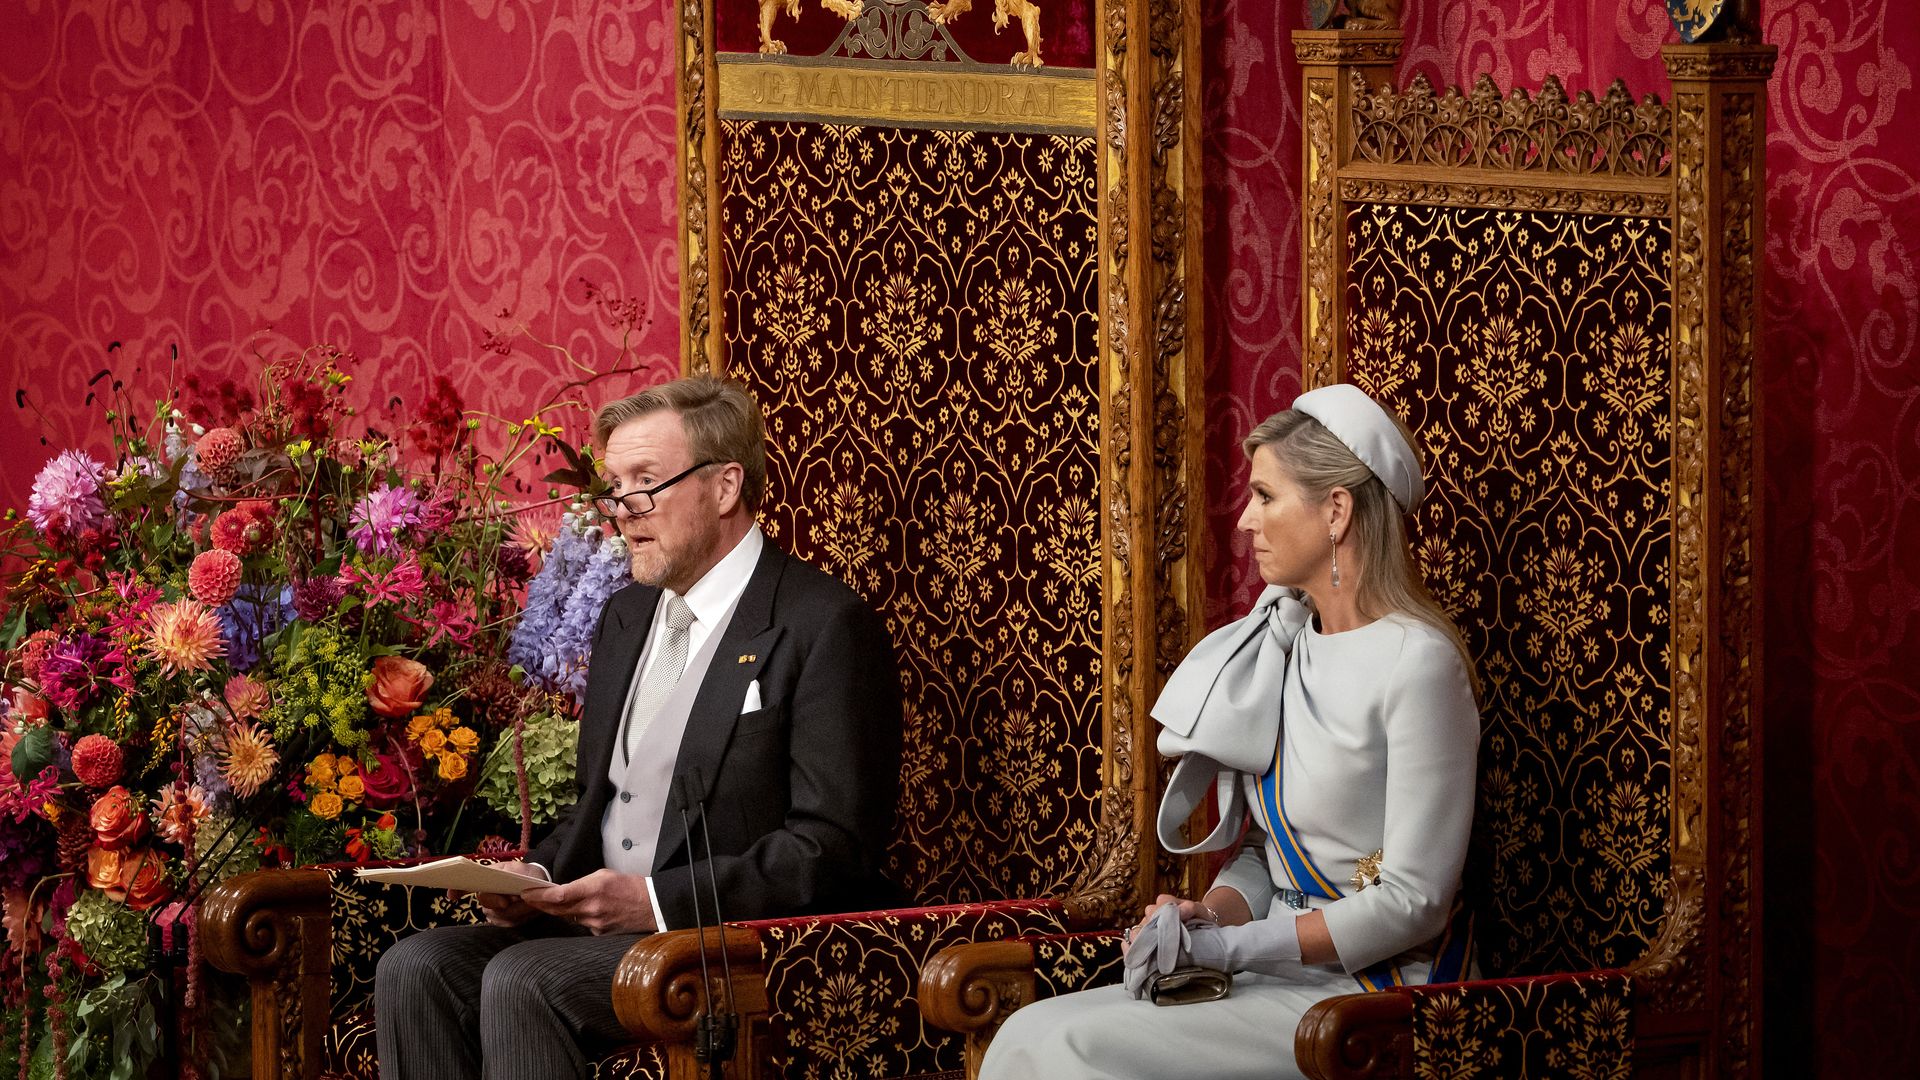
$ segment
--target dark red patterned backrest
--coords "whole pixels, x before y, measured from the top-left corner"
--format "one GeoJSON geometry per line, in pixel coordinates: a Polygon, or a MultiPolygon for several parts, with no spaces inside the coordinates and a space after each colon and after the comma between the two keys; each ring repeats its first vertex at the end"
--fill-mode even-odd
{"type": "Polygon", "coordinates": [[[1416,516],[1415,552],[1426,578],[1469,642],[1484,684],[1477,852],[1466,885],[1478,912],[1480,960],[1490,976],[1617,967],[1642,955],[1659,930],[1669,867],[1672,501],[1670,225],[1648,217],[1366,203],[1350,206],[1346,218],[1347,377],[1407,419],[1427,460],[1428,489],[1416,516]]]}
{"type": "Polygon", "coordinates": [[[765,527],[776,543],[851,583],[888,621],[897,647],[907,716],[898,824],[888,873],[925,904],[1056,894],[1083,872],[1099,814],[1102,754],[1102,534],[1097,328],[1095,151],[1091,136],[958,131],[743,119],[723,121],[720,137],[727,372],[750,385],[766,410],[771,457],[765,527]]]}

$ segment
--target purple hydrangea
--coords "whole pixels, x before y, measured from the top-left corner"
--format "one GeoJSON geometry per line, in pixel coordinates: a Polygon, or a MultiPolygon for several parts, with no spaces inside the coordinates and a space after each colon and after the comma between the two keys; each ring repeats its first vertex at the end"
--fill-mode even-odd
{"type": "Polygon", "coordinates": [[[353,527],[349,535],[362,553],[395,556],[401,552],[402,538],[425,523],[427,506],[410,488],[383,485],[369,493],[355,504],[350,516],[353,527]]]}
{"type": "MultiPolygon", "coordinates": [[[[527,599],[508,645],[507,660],[523,669],[533,685],[548,690],[558,690],[562,676],[562,654],[555,645],[579,584],[588,574],[604,544],[602,532],[570,514],[563,517],[563,523],[539,571],[528,585],[527,599]]],[[[597,618],[598,605],[591,614],[597,618]]]]}
{"type": "Polygon", "coordinates": [[[293,588],[283,586],[276,590],[272,586],[248,585],[241,588],[231,601],[217,609],[226,643],[226,660],[234,670],[243,672],[251,669],[259,661],[261,640],[290,621],[296,613],[293,588]]]}
{"type": "Polygon", "coordinates": [[[602,610],[613,593],[631,583],[631,562],[625,541],[619,536],[609,536],[602,541],[581,572],[563,608],[560,620],[547,647],[554,671],[555,689],[571,693],[578,702],[584,703],[587,663],[590,657],[593,631],[602,610]]]}
{"type": "Polygon", "coordinates": [[[52,458],[35,477],[29,499],[28,516],[36,528],[50,535],[74,536],[103,525],[108,517],[102,491],[106,467],[81,451],[68,450],[52,458]]]}

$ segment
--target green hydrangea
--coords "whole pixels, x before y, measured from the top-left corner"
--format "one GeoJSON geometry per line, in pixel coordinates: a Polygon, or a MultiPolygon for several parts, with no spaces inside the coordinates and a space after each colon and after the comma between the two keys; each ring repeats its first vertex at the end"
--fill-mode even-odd
{"type": "Polygon", "coordinates": [[[67,912],[67,933],[96,965],[110,975],[145,968],[148,958],[148,937],[146,916],[99,891],[86,888],[67,912]]]}
{"type": "MultiPolygon", "coordinates": [[[[532,821],[536,824],[550,823],[575,801],[576,795],[576,768],[579,722],[560,713],[541,713],[526,719],[523,741],[532,821]]],[[[511,728],[504,730],[482,766],[476,794],[495,810],[517,821],[520,813],[513,748],[514,737],[511,728]]]]}
{"type": "Polygon", "coordinates": [[[196,855],[196,880],[210,885],[260,867],[260,855],[253,842],[255,833],[244,823],[235,826],[230,815],[216,812],[200,823],[193,836],[196,855]],[[211,875],[212,881],[204,881],[211,875]]]}

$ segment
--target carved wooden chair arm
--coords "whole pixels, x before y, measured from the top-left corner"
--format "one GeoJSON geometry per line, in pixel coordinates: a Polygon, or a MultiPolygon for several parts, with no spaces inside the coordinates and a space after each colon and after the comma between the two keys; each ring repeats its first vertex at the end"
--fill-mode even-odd
{"type": "MultiPolygon", "coordinates": [[[[634,944],[623,958],[614,976],[613,999],[616,1015],[637,1040],[668,1043],[693,1040],[696,1020],[705,1007],[706,997],[701,991],[702,967],[699,933],[693,930],[677,930],[646,936],[634,944]]],[[[766,1012],[765,975],[759,936],[754,930],[729,926],[721,933],[710,927],[706,932],[707,959],[714,1001],[723,1001],[721,950],[723,943],[733,978],[734,1006],[745,1017],[766,1012]]]]}
{"type": "Polygon", "coordinates": [[[329,928],[330,888],[327,874],[316,869],[258,871],[234,877],[213,887],[201,903],[196,933],[204,956],[217,969],[245,976],[250,984],[253,1076],[309,1079],[318,1075],[321,1064],[321,1045],[329,1014],[330,933],[329,928]]]}
{"type": "Polygon", "coordinates": [[[1295,1031],[1295,1062],[1311,1080],[1342,1080],[1410,1076],[1413,1044],[1413,998],[1397,992],[1351,994],[1320,1001],[1308,1009],[1295,1031]]]}
{"type": "Polygon", "coordinates": [[[1423,1075],[1422,1065],[1471,1058],[1500,1075],[1539,1077],[1625,1075],[1635,1055],[1634,980],[1625,972],[1608,970],[1396,988],[1385,992],[1348,994],[1318,1002],[1307,1011],[1296,1030],[1295,1055],[1302,1072],[1314,1080],[1376,1080],[1423,1075]]]}

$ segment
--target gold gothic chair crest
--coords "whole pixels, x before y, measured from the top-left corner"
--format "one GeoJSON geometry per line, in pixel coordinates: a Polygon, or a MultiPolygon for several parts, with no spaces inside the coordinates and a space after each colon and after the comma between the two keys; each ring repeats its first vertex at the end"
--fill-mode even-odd
{"type": "MultiPolygon", "coordinates": [[[[1198,305],[1186,277],[1198,267],[1197,5],[1188,0],[941,0],[680,0],[677,11],[684,368],[742,379],[765,408],[771,453],[764,527],[778,544],[849,582],[888,620],[901,666],[906,718],[898,821],[885,869],[915,907],[731,925],[724,936],[743,1035],[732,1075],[903,1077],[960,1073],[965,1041],[922,1020],[915,995],[924,963],[947,945],[1113,925],[1188,868],[1152,859],[1140,840],[1161,775],[1147,716],[1155,691],[1199,628],[1198,305]]],[[[254,976],[256,1075],[367,1075],[371,1069],[370,958],[398,933],[473,912],[297,870],[223,892],[218,963],[254,976]]],[[[705,1075],[693,1047],[702,976],[695,934],[677,931],[643,940],[623,963],[613,994],[636,1045],[600,1064],[600,1076],[705,1075]]]]}
{"type": "MultiPolygon", "coordinates": [[[[1479,83],[1438,93],[1421,77],[1395,89],[1399,30],[1338,28],[1295,34],[1303,78],[1303,385],[1353,381],[1406,417],[1426,458],[1430,489],[1413,531],[1416,560],[1469,641],[1485,687],[1475,848],[1465,879],[1485,981],[1332,998],[1311,1009],[1297,1031],[1296,1058],[1311,1077],[1745,1075],[1758,1045],[1757,857],[1760,528],[1755,306],[1761,257],[1765,88],[1775,52],[1715,6],[1675,16],[1689,42],[1664,50],[1672,97],[1632,99],[1624,87],[1570,97],[1553,78],[1531,93],[1479,83]]],[[[1036,934],[1023,941],[959,947],[936,958],[921,1000],[936,1022],[967,1033],[976,1057],[1008,1011],[1027,1001],[1118,977],[1118,948],[1108,935],[1036,934]]],[[[1374,17],[1391,12],[1349,2],[1350,14],[1374,17]]]]}

